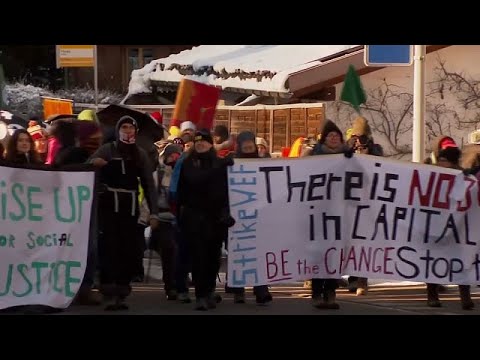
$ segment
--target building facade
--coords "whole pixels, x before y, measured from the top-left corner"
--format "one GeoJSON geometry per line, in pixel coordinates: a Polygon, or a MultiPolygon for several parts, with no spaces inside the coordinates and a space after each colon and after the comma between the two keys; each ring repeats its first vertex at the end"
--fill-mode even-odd
{"type": "MultiPolygon", "coordinates": [[[[181,52],[181,51],[192,48],[195,45],[97,45],[98,57],[98,83],[99,89],[107,89],[123,93],[127,91],[131,73],[133,70],[141,68],[153,60],[181,52]]],[[[82,86],[88,86],[93,88],[94,80],[93,68],[68,68],[66,70],[68,87],[82,86]]]]}

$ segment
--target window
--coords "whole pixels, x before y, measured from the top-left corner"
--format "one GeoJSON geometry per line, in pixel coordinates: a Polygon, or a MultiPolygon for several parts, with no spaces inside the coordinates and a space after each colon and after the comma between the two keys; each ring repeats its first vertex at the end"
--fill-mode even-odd
{"type": "Polygon", "coordinates": [[[154,60],[153,53],[153,49],[142,49],[143,61],[143,66],[144,66],[154,60]]]}
{"type": "Polygon", "coordinates": [[[128,70],[129,74],[134,70],[139,69],[143,67],[149,63],[154,60],[154,52],[152,48],[129,48],[128,51],[128,70]]]}

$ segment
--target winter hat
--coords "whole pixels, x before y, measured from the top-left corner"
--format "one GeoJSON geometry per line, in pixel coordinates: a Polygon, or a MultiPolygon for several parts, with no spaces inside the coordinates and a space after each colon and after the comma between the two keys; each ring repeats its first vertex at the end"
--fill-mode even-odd
{"type": "Polygon", "coordinates": [[[370,137],[372,136],[372,132],[367,120],[362,117],[358,117],[354,120],[352,128],[352,133],[351,131],[352,136],[365,136],[370,137]]]}
{"type": "Polygon", "coordinates": [[[173,144],[178,145],[183,148],[184,144],[184,140],[183,142],[182,138],[177,137],[173,139],[173,144]]]}
{"type": "Polygon", "coordinates": [[[460,158],[461,152],[457,145],[453,139],[449,137],[445,137],[440,141],[439,146],[439,151],[438,158],[444,158],[448,160],[450,162],[456,164],[458,163],[460,158]]]}
{"type": "Polygon", "coordinates": [[[124,116],[119,119],[119,120],[116,125],[115,129],[116,137],[117,135],[117,140],[127,144],[131,144],[135,142],[135,136],[130,136],[126,138],[122,138],[120,134],[120,129],[123,124],[130,124],[134,126],[137,132],[138,132],[138,126],[136,120],[129,116],[124,116]]]}
{"type": "Polygon", "coordinates": [[[213,145],[213,139],[210,133],[206,130],[200,130],[202,131],[198,131],[195,133],[194,142],[201,141],[203,140],[208,142],[213,145]]]}
{"type": "Polygon", "coordinates": [[[136,120],[131,117],[127,115],[120,118],[116,125],[116,130],[117,136],[121,126],[126,123],[131,124],[135,127],[138,132],[138,126],[136,120]]]}
{"type": "Polygon", "coordinates": [[[178,145],[169,143],[160,153],[160,157],[164,157],[164,159],[166,159],[171,155],[175,153],[181,155],[183,151],[182,147],[178,145]]]}
{"type": "Polygon", "coordinates": [[[326,119],[320,133],[319,143],[322,144],[326,141],[325,140],[329,133],[334,132],[338,133],[340,136],[342,144],[344,141],[342,132],[340,130],[336,124],[330,120],[326,119]]]}
{"type": "Polygon", "coordinates": [[[163,122],[163,117],[161,113],[157,111],[158,112],[153,112],[149,114],[160,126],[163,122]]]}
{"type": "Polygon", "coordinates": [[[193,122],[189,121],[185,121],[181,123],[180,127],[180,131],[183,132],[190,129],[191,130],[196,131],[196,126],[193,122]]]}
{"type": "Polygon", "coordinates": [[[475,130],[469,134],[469,143],[471,144],[480,145],[480,130],[475,130]]]}
{"type": "Polygon", "coordinates": [[[98,120],[96,114],[93,110],[89,109],[87,109],[80,112],[77,117],[78,120],[86,121],[90,121],[97,122],[98,120]]]}
{"type": "Polygon", "coordinates": [[[268,145],[267,141],[264,138],[258,137],[257,136],[255,142],[257,146],[259,145],[263,145],[264,147],[268,149],[268,145]]]}

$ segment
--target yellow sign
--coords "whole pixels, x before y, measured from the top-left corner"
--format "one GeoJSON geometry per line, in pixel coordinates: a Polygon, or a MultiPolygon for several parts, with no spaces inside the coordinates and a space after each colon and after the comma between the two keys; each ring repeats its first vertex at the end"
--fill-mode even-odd
{"type": "Polygon", "coordinates": [[[56,48],[57,68],[68,67],[94,67],[95,45],[57,45],[56,48]]]}

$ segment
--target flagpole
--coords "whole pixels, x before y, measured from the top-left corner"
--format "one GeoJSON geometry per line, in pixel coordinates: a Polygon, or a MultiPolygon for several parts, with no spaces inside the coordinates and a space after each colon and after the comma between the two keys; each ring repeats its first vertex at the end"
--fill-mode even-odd
{"type": "Polygon", "coordinates": [[[414,108],[413,119],[412,160],[413,162],[422,163],[425,156],[425,81],[426,59],[426,45],[415,45],[414,60],[414,95],[413,104],[414,108]]]}

